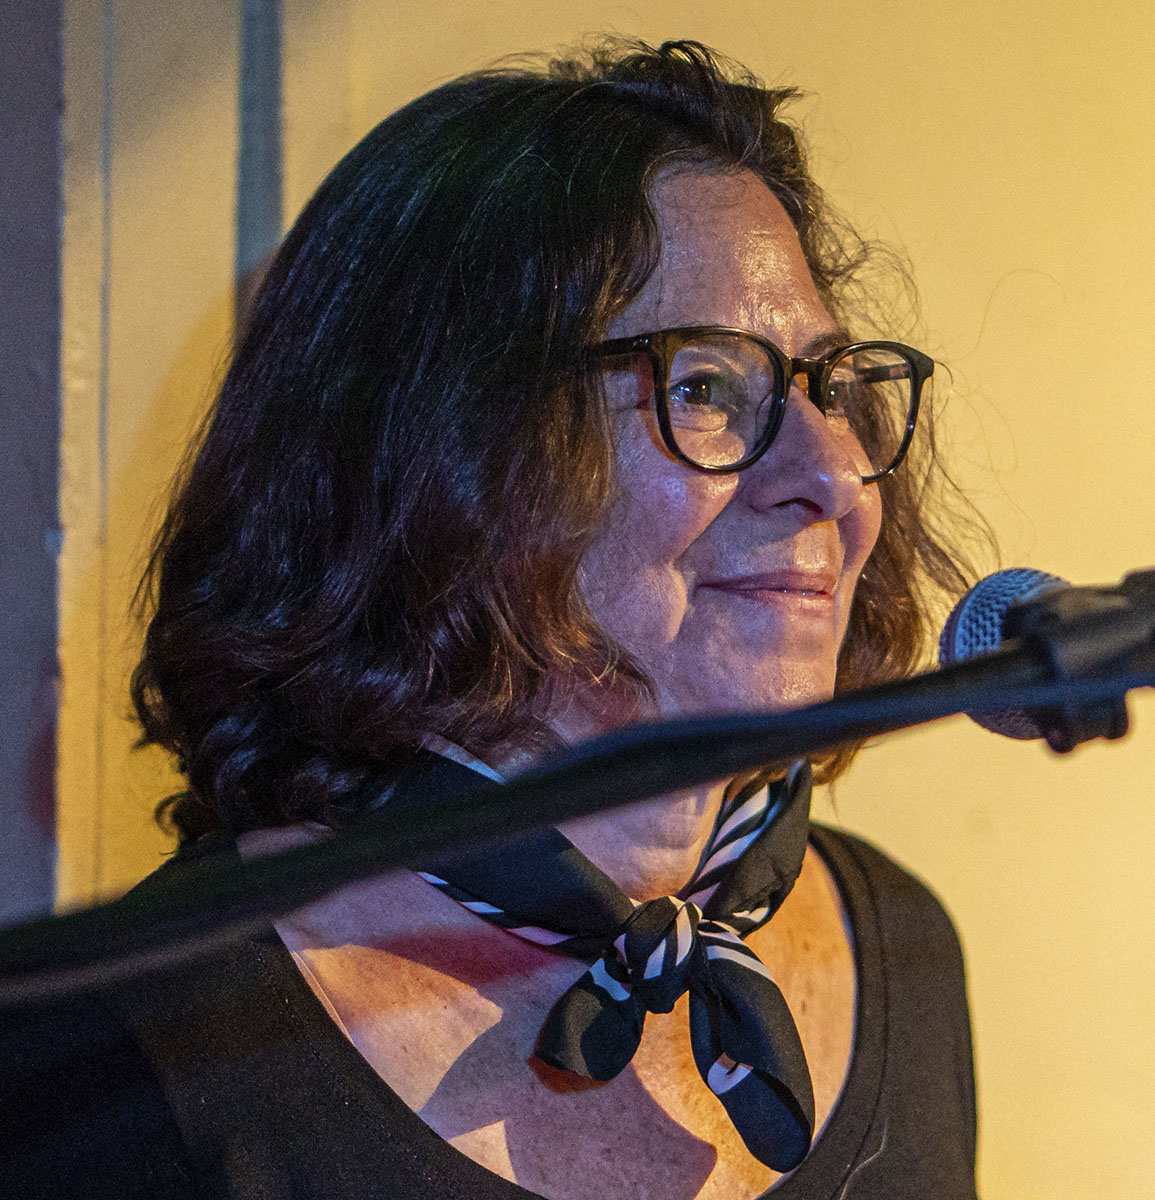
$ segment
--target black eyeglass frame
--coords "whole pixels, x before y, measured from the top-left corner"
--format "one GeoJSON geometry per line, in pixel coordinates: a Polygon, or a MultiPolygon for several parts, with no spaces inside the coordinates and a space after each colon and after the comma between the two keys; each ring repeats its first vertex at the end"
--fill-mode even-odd
{"type": "Polygon", "coordinates": [[[880,340],[858,342],[836,347],[820,357],[790,357],[770,341],[749,331],[730,327],[709,325],[670,328],[601,342],[590,349],[599,358],[642,354],[650,359],[654,374],[654,409],[666,449],[678,460],[695,470],[715,474],[735,473],[752,465],[766,453],[782,425],[792,381],[800,374],[806,377],[808,398],[821,412],[834,365],[849,354],[872,350],[886,350],[902,358],[910,367],[911,398],[905,429],[898,449],[891,463],[883,470],[862,477],[863,484],[874,483],[892,473],[903,462],[914,435],[923,385],[934,374],[934,360],[920,351],[902,343],[880,340]],[[775,370],[773,405],[766,427],[748,455],[737,463],[720,466],[697,463],[678,448],[669,416],[669,372],[678,350],[699,337],[729,334],[757,344],[768,354],[775,370]]]}

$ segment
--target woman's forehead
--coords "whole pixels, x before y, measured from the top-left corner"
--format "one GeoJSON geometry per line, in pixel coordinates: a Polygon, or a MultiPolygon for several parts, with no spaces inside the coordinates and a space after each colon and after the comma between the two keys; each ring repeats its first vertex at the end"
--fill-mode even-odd
{"type": "Polygon", "coordinates": [[[761,180],[748,171],[708,172],[681,168],[660,175],[651,192],[661,238],[660,263],[638,296],[611,325],[611,337],[681,325],[726,324],[772,334],[781,326],[824,324],[830,322],[815,289],[795,228],[781,204],[761,180]]]}

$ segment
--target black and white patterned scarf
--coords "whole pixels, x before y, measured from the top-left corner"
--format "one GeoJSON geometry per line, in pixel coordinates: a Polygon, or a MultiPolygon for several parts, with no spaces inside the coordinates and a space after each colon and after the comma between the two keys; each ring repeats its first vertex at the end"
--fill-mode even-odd
{"type": "MultiPolygon", "coordinates": [[[[481,853],[458,852],[422,863],[421,877],[476,915],[522,939],[591,963],[582,977],[557,1000],[542,1026],[534,1053],[547,1064],[596,1081],[612,1080],[628,1065],[640,1043],[646,1012],[669,1012],[682,994],[689,991],[692,1053],[702,1078],[722,1103],[751,1154],[779,1172],[793,1169],[804,1159],[813,1137],[814,1105],[811,1081],[798,1032],[779,988],[763,963],[742,940],[769,920],[790,891],[800,871],[808,835],[811,774],[807,763],[797,762],[783,781],[738,794],[723,808],[696,875],[680,894],[637,903],[553,827],[541,827],[481,853]]],[[[430,738],[415,770],[395,790],[387,806],[416,804],[434,788],[460,792],[499,776],[450,743],[430,738]]]]}

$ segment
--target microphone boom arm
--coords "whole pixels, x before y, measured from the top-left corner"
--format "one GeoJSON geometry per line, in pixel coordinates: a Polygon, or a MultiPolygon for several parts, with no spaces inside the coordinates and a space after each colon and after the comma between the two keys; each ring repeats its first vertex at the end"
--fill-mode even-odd
{"type": "MultiPolygon", "coordinates": [[[[208,858],[189,864],[177,882],[157,887],[144,912],[131,895],[89,908],[0,930],[0,1006],[25,1004],[105,986],[142,971],[170,967],[251,931],[341,886],[408,865],[460,843],[507,838],[538,824],[551,824],[813,754],[961,712],[983,712],[1012,707],[1085,714],[1105,705],[1123,708],[1129,689],[1155,686],[1155,570],[1124,580],[1151,621],[1144,641],[1138,624],[1124,638],[1106,634],[1107,655],[1090,654],[1085,630],[1068,638],[1063,618],[1049,619],[1051,629],[1004,642],[1003,649],[934,671],[845,694],[802,709],[676,720],[628,727],[557,754],[503,784],[486,783],[462,796],[436,796],[413,811],[391,815],[388,804],[318,843],[247,860],[215,862],[208,858]]],[[[1105,612],[1077,617],[1079,628],[1118,622],[1118,606],[1108,604],[1105,612]]]]}

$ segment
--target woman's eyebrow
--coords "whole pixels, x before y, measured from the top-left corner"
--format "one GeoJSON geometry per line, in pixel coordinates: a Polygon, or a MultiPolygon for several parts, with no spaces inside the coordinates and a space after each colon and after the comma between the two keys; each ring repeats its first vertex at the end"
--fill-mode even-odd
{"type": "Polygon", "coordinates": [[[853,340],[848,331],[840,328],[819,334],[803,345],[801,354],[795,356],[802,358],[820,358],[828,351],[851,344],[853,340]]]}

